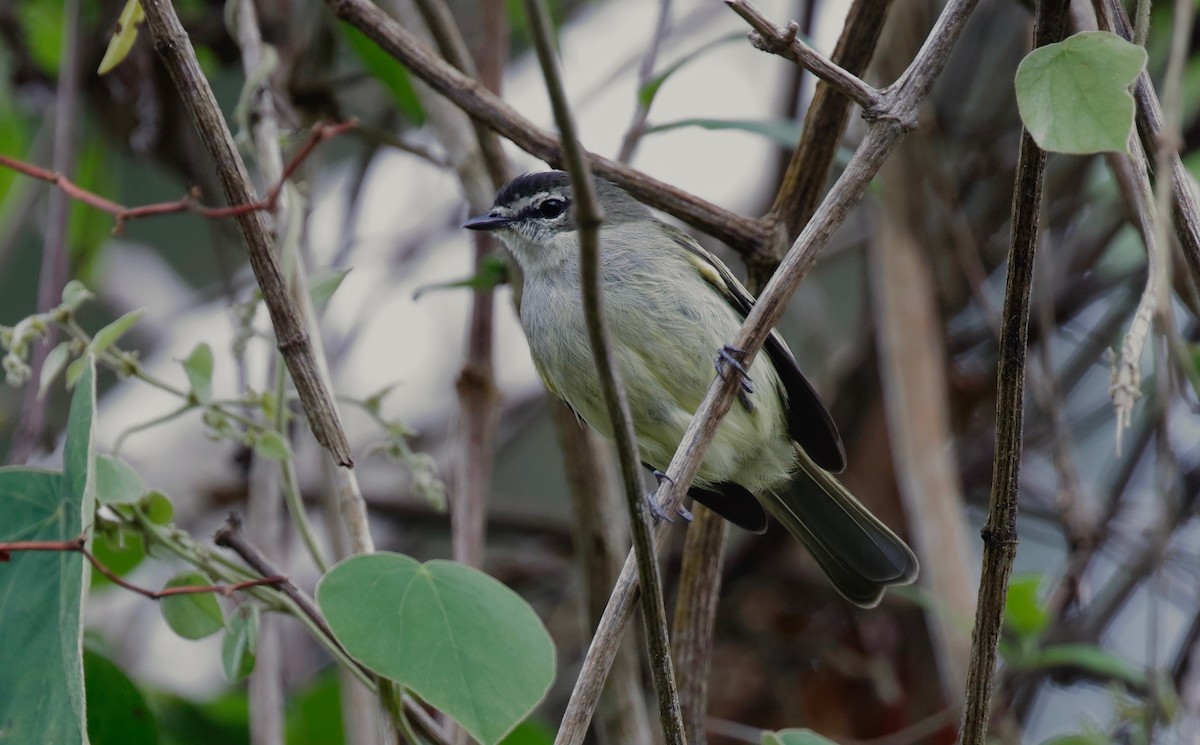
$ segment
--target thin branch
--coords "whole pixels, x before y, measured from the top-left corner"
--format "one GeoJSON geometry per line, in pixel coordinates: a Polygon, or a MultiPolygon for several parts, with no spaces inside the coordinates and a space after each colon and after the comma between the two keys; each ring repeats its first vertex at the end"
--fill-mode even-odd
{"type": "MultiPolygon", "coordinates": [[[[671,662],[664,603],[652,538],[644,513],[636,435],[619,371],[616,366],[610,333],[606,324],[601,278],[599,232],[604,213],[597,200],[588,162],[579,141],[553,45],[548,14],[543,0],[525,0],[524,4],[532,37],[558,127],[562,135],[562,145],[571,180],[574,215],[579,233],[582,299],[589,340],[618,455],[631,524],[639,577],[644,588],[642,610],[647,633],[651,668],[659,701],[660,714],[664,735],[669,745],[686,743],[671,662]]],[[[584,732],[559,731],[558,738],[583,737],[584,732]]]]}
{"type": "Polygon", "coordinates": [[[760,50],[781,56],[806,68],[819,78],[842,92],[867,112],[880,105],[882,98],[881,92],[863,81],[855,75],[822,55],[816,50],[798,38],[799,25],[792,21],[782,28],[776,26],[753,5],[745,0],[725,0],[726,4],[755,30],[750,35],[751,44],[760,50]]]}
{"type": "MultiPolygon", "coordinates": [[[[1017,544],[1016,520],[1022,438],[1025,363],[1032,279],[1038,234],[1040,204],[1046,155],[1034,142],[1027,130],[1022,130],[1014,195],[1007,284],[1003,306],[996,405],[996,430],[992,484],[988,519],[982,531],[984,551],[963,717],[958,738],[963,745],[980,745],[985,741],[1006,596],[1017,544]]],[[[1069,0],[1038,0],[1033,41],[1034,48],[1058,41],[1065,35],[1069,0]]]]}
{"type": "MultiPolygon", "coordinates": [[[[79,78],[81,59],[79,0],[69,0],[63,8],[65,29],[59,63],[59,77],[55,95],[54,116],[53,161],[55,169],[64,173],[73,170],[77,158],[80,122],[77,113],[80,93],[79,78]]],[[[70,249],[68,245],[70,209],[69,200],[63,192],[55,191],[50,194],[47,201],[42,259],[39,273],[37,307],[39,312],[46,312],[58,304],[70,273],[70,249]]],[[[24,464],[42,439],[45,423],[46,403],[40,394],[40,385],[30,385],[25,390],[8,457],[9,464],[24,464]]],[[[30,380],[38,381],[50,349],[54,347],[57,335],[53,327],[32,350],[30,362],[30,380]]]]}
{"type": "Polygon", "coordinates": [[[653,75],[658,54],[670,30],[671,0],[659,0],[659,11],[653,35],[639,66],[637,90],[639,94],[637,98],[637,105],[630,124],[623,138],[617,158],[618,163],[626,164],[630,162],[645,131],[645,126],[649,112],[649,108],[640,95],[653,75]]]}
{"type": "Polygon", "coordinates": [[[44,168],[0,154],[0,166],[4,166],[28,176],[50,183],[72,198],[114,216],[113,235],[121,235],[128,220],[189,212],[205,219],[218,219],[232,217],[242,217],[254,212],[273,212],[278,203],[283,186],[320,142],[341,134],[357,126],[355,119],[335,124],[318,123],[311,129],[309,138],[290,160],[281,177],[261,200],[251,198],[228,207],[208,207],[198,203],[199,191],[193,188],[187,196],[177,200],[127,208],[79,186],[62,173],[44,168]]]}
{"type": "Polygon", "coordinates": [[[24,541],[0,542],[0,562],[9,562],[13,552],[73,552],[82,554],[96,570],[118,586],[153,600],[160,600],[166,597],[182,595],[215,593],[228,597],[239,591],[262,586],[280,586],[288,582],[287,577],[276,574],[247,580],[231,584],[203,585],[187,585],[154,590],[136,585],[125,580],[99,560],[86,546],[87,535],[81,535],[73,539],[64,541],[24,541]]]}
{"type": "MultiPolygon", "coordinates": [[[[744,364],[749,365],[783,312],[789,298],[815,262],[819,253],[863,194],[885,159],[907,131],[915,126],[917,108],[940,72],[978,0],[949,0],[919,53],[900,79],[886,90],[874,112],[867,133],[847,168],[794,244],[731,344],[747,352],[744,364]]],[[[576,733],[588,723],[638,590],[633,563],[629,557],[593,641],[567,707],[558,745],[576,744],[580,741],[562,739],[561,734],[568,726],[576,733]]],[[[660,507],[669,513],[679,506],[718,427],[736,394],[737,384],[732,375],[728,381],[716,376],[679,446],[659,492],[660,507]]]]}
{"type": "MultiPolygon", "coordinates": [[[[326,0],[337,16],[355,27],[403,64],[415,75],[450,100],[473,118],[480,120],[522,149],[555,167],[562,167],[564,160],[558,138],[539,129],[479,83],[435,56],[414,36],[368,0],[326,0]]],[[[765,233],[757,220],[734,214],[684,191],[615,162],[589,153],[588,159],[595,173],[620,185],[640,200],[680,219],[741,250],[745,246],[758,246],[764,239],[765,233]]]]}

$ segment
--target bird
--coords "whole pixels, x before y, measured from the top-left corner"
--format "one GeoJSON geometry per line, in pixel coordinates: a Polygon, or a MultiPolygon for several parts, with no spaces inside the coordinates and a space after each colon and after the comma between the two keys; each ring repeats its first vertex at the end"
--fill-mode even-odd
{"type": "MultiPolygon", "coordinates": [[[[642,462],[661,478],[716,373],[741,377],[738,399],[722,421],[687,494],[733,524],[756,534],[766,531],[768,513],[805,546],[842,596],[860,607],[877,606],[887,586],[913,583],[920,567],[912,549],[832,476],[846,467],[846,452],[836,425],[780,335],[773,330],[764,345],[764,353],[744,368],[742,351],[728,346],[756,301],[720,260],[680,229],[658,218],[649,208],[616,184],[596,177],[595,192],[603,217],[598,233],[601,286],[615,363],[622,378],[642,462]]],[[[611,441],[612,433],[585,324],[581,295],[579,235],[569,174],[554,170],[522,174],[500,187],[490,211],[465,221],[464,228],[493,233],[515,258],[523,276],[519,313],[534,364],[547,389],[567,404],[583,422],[611,441]]]]}

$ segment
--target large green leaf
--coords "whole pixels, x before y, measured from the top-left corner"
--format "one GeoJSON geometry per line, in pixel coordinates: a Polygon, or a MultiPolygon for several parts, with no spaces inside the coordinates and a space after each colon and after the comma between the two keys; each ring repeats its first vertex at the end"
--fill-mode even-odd
{"type": "Polygon", "coordinates": [[[431,561],[423,564],[409,557],[389,552],[350,557],[332,568],[317,585],[317,600],[337,638],[356,659],[375,671],[398,682],[456,720],[470,734],[488,745],[499,742],[542,700],[554,677],[555,653],[551,639],[531,607],[515,593],[488,575],[453,561],[431,561]]]}
{"type": "Polygon", "coordinates": [[[1015,80],[1017,100],[1021,118],[1033,138],[1042,149],[1059,152],[1081,154],[1111,151],[1125,152],[1133,125],[1135,103],[1128,89],[1146,64],[1146,50],[1108,32],[1087,31],[1032,51],[1019,65],[1015,80]]]}
{"type": "MultiPolygon", "coordinates": [[[[89,567],[79,552],[13,552],[9,561],[0,564],[0,642],[4,649],[0,672],[0,725],[8,742],[87,743],[82,652],[83,610],[89,567]]],[[[67,427],[63,473],[14,467],[0,469],[0,541],[68,541],[89,530],[95,504],[92,447],[92,423],[95,399],[95,366],[89,357],[73,396],[67,427]]]]}
{"type": "Polygon", "coordinates": [[[84,653],[84,669],[87,693],[86,699],[88,716],[87,727],[91,745],[155,745],[158,741],[158,729],[154,718],[143,696],[133,683],[117,665],[105,657],[89,650],[84,653]]]}

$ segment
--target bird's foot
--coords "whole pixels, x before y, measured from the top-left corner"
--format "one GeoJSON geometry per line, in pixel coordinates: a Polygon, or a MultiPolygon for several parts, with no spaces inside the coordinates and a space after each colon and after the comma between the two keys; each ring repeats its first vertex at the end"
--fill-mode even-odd
{"type": "Polygon", "coordinates": [[[749,377],[747,370],[742,361],[745,355],[745,351],[730,345],[724,345],[719,349],[715,364],[716,371],[723,379],[728,380],[729,370],[735,370],[740,377],[741,394],[750,394],[754,392],[753,380],[749,377]]]}
{"type": "MultiPolygon", "coordinates": [[[[657,499],[657,488],[646,495],[646,504],[649,513],[656,522],[676,523],[676,519],[660,508],[657,499]]],[[[685,522],[690,523],[693,518],[692,513],[681,504],[675,508],[676,515],[685,522]]],[[[651,471],[659,486],[665,481],[675,484],[673,480],[664,472],[655,469],[651,471]]]]}

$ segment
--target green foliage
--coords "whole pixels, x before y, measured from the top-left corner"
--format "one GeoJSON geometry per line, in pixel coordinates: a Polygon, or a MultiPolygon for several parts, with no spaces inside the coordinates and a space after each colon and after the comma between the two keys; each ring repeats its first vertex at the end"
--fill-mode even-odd
{"type": "Polygon", "coordinates": [[[1146,674],[1142,668],[1098,646],[1089,644],[1064,643],[1046,646],[1026,653],[1011,663],[1014,669],[1029,670],[1048,670],[1065,667],[1075,668],[1092,674],[1104,680],[1118,681],[1133,688],[1142,689],[1150,684],[1146,674]]]}
{"type": "Polygon", "coordinates": [[[343,745],[345,740],[338,677],[330,671],[320,675],[314,683],[292,695],[287,703],[286,716],[287,745],[343,745]]]}
{"type": "Polygon", "coordinates": [[[101,355],[116,343],[141,317],[145,313],[144,309],[138,309],[124,314],[95,333],[89,346],[89,350],[97,356],[101,355]]]}
{"type": "Polygon", "coordinates": [[[1111,745],[1114,741],[1109,737],[1101,733],[1081,733],[1054,737],[1043,742],[1042,745],[1111,745]]]}
{"type": "Polygon", "coordinates": [[[226,677],[231,681],[236,681],[248,675],[254,668],[260,624],[260,614],[257,606],[250,602],[241,604],[231,616],[222,643],[222,664],[226,677]]]}
{"type": "Polygon", "coordinates": [[[428,292],[442,290],[459,288],[482,289],[489,289],[497,287],[508,281],[508,266],[504,259],[497,256],[486,256],[483,261],[477,273],[471,277],[461,280],[423,285],[415,290],[413,294],[414,301],[418,300],[428,292]]]}
{"type": "MultiPolygon", "coordinates": [[[[216,633],[225,627],[224,616],[212,592],[172,595],[162,598],[159,602],[162,615],[170,628],[178,635],[187,639],[198,640],[216,633]]],[[[175,576],[166,584],[167,588],[187,586],[206,586],[211,584],[203,574],[193,571],[188,571],[175,576]]]]}
{"type": "Polygon", "coordinates": [[[290,457],[290,448],[284,437],[274,430],[266,430],[254,440],[254,450],[257,455],[270,460],[281,461],[290,457]]]}
{"type": "Polygon", "coordinates": [[[788,729],[774,732],[765,730],[762,734],[761,745],[837,745],[834,742],[808,729],[788,729]]]}
{"type": "Polygon", "coordinates": [[[524,720],[510,733],[504,739],[500,745],[552,745],[555,738],[554,731],[542,723],[532,720],[524,720]]]}
{"type": "Polygon", "coordinates": [[[96,489],[98,501],[102,503],[130,503],[139,501],[146,492],[144,484],[138,474],[128,463],[116,456],[99,455],[96,460],[96,489]]]}
{"type": "Polygon", "coordinates": [[[784,147],[791,148],[796,146],[802,130],[798,124],[785,121],[767,121],[733,120],[706,118],[688,118],[646,128],[645,134],[659,133],[686,127],[698,127],[709,130],[738,130],[762,136],[784,147]]]}
{"type": "Polygon", "coordinates": [[[1034,50],[1021,62],[1016,75],[1016,94],[1021,117],[1027,129],[1041,148],[1057,152],[1083,154],[1111,151],[1126,152],[1132,130],[1135,104],[1128,88],[1137,78],[1146,63],[1146,51],[1109,32],[1090,31],[1076,34],[1063,41],[1034,50]]]}
{"type": "Polygon", "coordinates": [[[1038,592],[1042,579],[1042,573],[1027,573],[1013,578],[1010,582],[1004,610],[1004,622],[1007,629],[1019,636],[1031,636],[1041,633],[1050,622],[1050,614],[1038,598],[1038,592]]]}
{"type": "Polygon", "coordinates": [[[97,75],[105,75],[122,62],[127,56],[136,41],[138,34],[138,29],[145,16],[139,0],[128,0],[118,19],[117,24],[97,71],[97,75]]]}
{"type": "MultiPolygon", "coordinates": [[[[144,541],[141,533],[114,528],[110,530],[98,530],[94,538],[92,552],[101,563],[119,576],[124,576],[139,564],[146,556],[144,541]]],[[[111,580],[99,572],[93,572],[91,587],[95,588],[113,584],[111,580]]]]}
{"type": "Polygon", "coordinates": [[[89,650],[83,655],[87,711],[87,732],[91,745],[156,745],[159,741],[157,724],[141,692],[117,665],[106,657],[89,650]]]}
{"type": "Polygon", "coordinates": [[[145,493],[139,501],[139,508],[148,520],[157,525],[167,525],[173,517],[173,505],[167,497],[161,492],[153,490],[145,493]]]}
{"type": "Polygon", "coordinates": [[[394,58],[382,50],[376,43],[348,24],[343,23],[338,25],[343,37],[366,71],[382,84],[390,94],[398,110],[416,127],[424,123],[425,114],[411,82],[408,71],[394,58]]]}
{"type": "Polygon", "coordinates": [[[685,55],[660,72],[651,77],[638,91],[638,101],[644,108],[649,109],[662,86],[677,71],[704,54],[728,42],[735,41],[744,43],[745,33],[737,31],[717,39],[685,55]]]}
{"type": "Polygon", "coordinates": [[[182,364],[189,381],[191,394],[199,404],[208,404],[212,398],[212,377],[214,365],[212,350],[208,344],[201,342],[195,347],[182,364]]]}
{"type": "Polygon", "coordinates": [[[402,554],[380,553],[350,557],[333,567],[318,583],[317,600],[337,638],[352,656],[376,672],[394,680],[456,720],[468,733],[489,745],[499,742],[541,701],[553,680],[555,651],[551,639],[532,609],[525,601],[498,581],[470,567],[447,561],[419,562],[402,554]]]}
{"type": "MultiPolygon", "coordinates": [[[[89,566],[79,552],[15,552],[0,568],[0,634],[4,647],[4,661],[0,668],[0,721],[9,742],[81,742],[85,726],[82,638],[83,602],[89,566]]],[[[95,507],[92,438],[95,397],[95,372],[89,356],[72,400],[68,421],[62,473],[19,467],[0,468],[0,541],[67,541],[78,537],[90,528],[95,507]]]]}
{"type": "Polygon", "coordinates": [[[323,268],[314,272],[310,279],[309,294],[314,307],[319,310],[327,304],[350,271],[349,269],[341,269],[323,268]]]}

